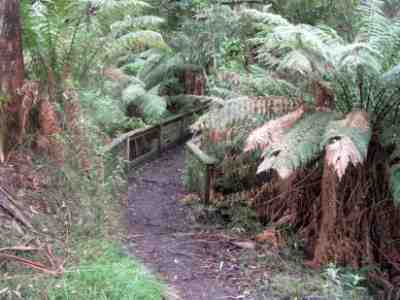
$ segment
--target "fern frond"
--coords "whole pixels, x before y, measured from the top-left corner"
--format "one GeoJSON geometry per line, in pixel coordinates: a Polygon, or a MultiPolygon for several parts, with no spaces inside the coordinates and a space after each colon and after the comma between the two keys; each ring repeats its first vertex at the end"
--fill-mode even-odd
{"type": "Polygon", "coordinates": [[[162,97],[154,94],[148,93],[145,94],[137,98],[137,100],[139,104],[143,109],[144,115],[146,120],[153,121],[159,120],[166,111],[167,109],[167,104],[166,100],[162,97]]]}
{"type": "Polygon", "coordinates": [[[326,26],[314,26],[302,24],[293,24],[288,21],[274,24],[274,18],[268,15],[264,15],[264,26],[255,38],[249,41],[259,46],[258,59],[266,65],[276,69],[303,76],[305,80],[316,80],[326,75],[333,77],[341,76],[344,71],[356,77],[359,67],[368,72],[379,73],[389,67],[397,57],[399,59],[400,41],[400,21],[387,19],[381,10],[379,2],[375,0],[365,1],[360,5],[359,12],[360,19],[359,32],[356,39],[351,43],[346,43],[333,29],[326,26]]]}
{"type": "Polygon", "coordinates": [[[382,68],[382,53],[376,50],[366,43],[354,43],[347,45],[343,46],[337,49],[337,54],[336,54],[338,65],[340,69],[350,73],[354,72],[360,66],[365,68],[375,73],[379,73],[382,68]]]}
{"type": "Polygon", "coordinates": [[[248,152],[253,151],[257,149],[265,150],[269,145],[279,142],[287,131],[294,126],[297,121],[302,118],[304,114],[308,109],[303,103],[299,108],[292,112],[279,118],[272,120],[260,127],[251,132],[246,141],[246,143],[243,151],[248,152]]]}
{"type": "Polygon", "coordinates": [[[122,93],[122,98],[123,102],[126,106],[133,102],[135,102],[137,98],[142,96],[147,93],[143,86],[136,84],[130,84],[122,93]]]}
{"type": "Polygon", "coordinates": [[[165,19],[155,16],[143,16],[133,17],[129,15],[122,20],[114,22],[111,26],[111,30],[114,36],[118,36],[117,37],[130,31],[148,29],[155,29],[165,22],[165,19]]]}
{"type": "Polygon", "coordinates": [[[386,72],[382,75],[382,80],[388,85],[397,85],[400,80],[400,64],[399,64],[394,67],[386,72]]]}
{"type": "Polygon", "coordinates": [[[142,109],[145,119],[152,121],[158,119],[166,112],[167,106],[166,100],[155,93],[158,91],[155,89],[148,91],[146,91],[143,85],[135,84],[131,84],[123,91],[122,95],[122,99],[125,106],[127,106],[130,104],[134,104],[138,106],[142,109]]]}
{"type": "Polygon", "coordinates": [[[200,131],[204,129],[223,131],[236,125],[248,123],[251,124],[259,124],[258,120],[261,118],[266,119],[275,118],[291,112],[299,105],[298,101],[293,100],[286,97],[278,97],[274,96],[266,97],[247,97],[244,96],[236,98],[230,99],[222,102],[222,108],[220,102],[216,105],[207,113],[201,116],[191,128],[195,131],[200,131]]]}
{"type": "Polygon", "coordinates": [[[250,74],[242,78],[241,83],[241,93],[246,95],[263,96],[271,96],[269,95],[282,96],[297,97],[301,94],[299,88],[292,84],[288,81],[280,78],[271,72],[264,69],[253,64],[250,68],[250,74]]]}
{"type": "Polygon", "coordinates": [[[269,12],[268,11],[271,6],[267,6],[264,10],[265,11],[259,11],[261,10],[247,8],[243,9],[240,13],[243,18],[252,20],[254,22],[262,24],[275,25],[288,25],[289,21],[283,17],[277,14],[273,14],[269,12]]]}
{"type": "Polygon", "coordinates": [[[151,48],[168,49],[168,45],[165,42],[161,34],[157,32],[149,30],[145,30],[141,31],[131,32],[124,35],[118,39],[119,46],[122,47],[126,50],[136,51],[139,50],[143,50],[147,48],[151,48]]]}
{"type": "Polygon", "coordinates": [[[356,111],[348,114],[344,120],[333,121],[328,124],[326,131],[321,142],[321,148],[326,150],[325,160],[328,166],[333,167],[339,179],[340,180],[344,175],[348,166],[351,164],[355,166],[362,163],[367,157],[369,143],[371,138],[371,131],[368,113],[363,111],[356,111]]]}
{"type": "Polygon", "coordinates": [[[282,71],[289,70],[295,70],[295,72],[297,72],[302,76],[309,76],[311,75],[313,71],[313,67],[309,57],[306,56],[304,52],[299,50],[294,50],[296,51],[292,51],[285,56],[281,61],[278,70],[282,71]]]}
{"type": "Polygon", "coordinates": [[[209,90],[210,95],[224,99],[228,99],[241,97],[243,95],[240,95],[234,92],[227,88],[216,86],[212,86],[209,90]]]}
{"type": "Polygon", "coordinates": [[[318,157],[321,152],[320,144],[327,124],[335,118],[335,113],[327,112],[316,112],[305,115],[287,134],[283,135],[282,139],[269,147],[266,150],[263,154],[264,160],[258,167],[257,174],[272,169],[276,170],[282,179],[287,178],[297,169],[304,166],[318,157]]]}
{"type": "Polygon", "coordinates": [[[159,84],[165,80],[174,76],[174,72],[184,68],[185,63],[183,59],[180,55],[172,55],[166,54],[159,60],[157,64],[153,65],[153,68],[143,78],[143,73],[139,74],[142,76],[143,80],[146,84],[146,88],[150,89],[159,84]]]}
{"type": "Polygon", "coordinates": [[[92,4],[100,8],[100,10],[105,11],[111,13],[115,13],[115,11],[128,10],[128,9],[147,8],[151,7],[152,6],[148,3],[144,1],[138,0],[91,0],[92,4]]]}
{"type": "Polygon", "coordinates": [[[399,57],[398,53],[400,48],[400,20],[396,19],[390,19],[386,17],[383,10],[384,6],[384,2],[377,0],[371,0],[367,1],[363,1],[359,6],[358,10],[360,17],[359,28],[359,32],[357,36],[357,41],[368,43],[371,48],[380,53],[385,58],[382,60],[384,64],[389,65],[394,63],[393,58],[397,58],[399,57]]]}

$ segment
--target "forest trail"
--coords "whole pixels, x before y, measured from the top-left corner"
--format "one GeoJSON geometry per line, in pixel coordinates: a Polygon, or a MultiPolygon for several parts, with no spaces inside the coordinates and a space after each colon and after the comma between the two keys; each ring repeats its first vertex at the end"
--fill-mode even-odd
{"type": "Polygon", "coordinates": [[[149,269],[158,274],[179,293],[180,299],[200,300],[249,299],[238,296],[239,292],[235,284],[234,279],[239,271],[239,267],[229,262],[226,256],[234,254],[235,250],[229,242],[211,235],[200,231],[190,209],[178,201],[186,195],[182,182],[184,162],[184,147],[177,147],[165,153],[159,158],[143,166],[131,175],[129,191],[129,247],[132,254],[142,260],[149,269]]]}

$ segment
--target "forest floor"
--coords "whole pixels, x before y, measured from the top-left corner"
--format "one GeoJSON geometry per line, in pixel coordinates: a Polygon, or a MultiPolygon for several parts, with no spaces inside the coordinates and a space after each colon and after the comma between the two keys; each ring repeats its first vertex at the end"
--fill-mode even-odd
{"type": "Polygon", "coordinates": [[[149,269],[159,275],[175,290],[182,300],[261,299],[294,299],[288,295],[301,291],[309,295],[315,292],[321,285],[320,279],[304,269],[300,263],[283,259],[282,254],[269,245],[258,245],[249,239],[249,235],[237,234],[230,234],[226,229],[199,221],[198,212],[184,203],[183,199],[190,196],[185,192],[182,181],[184,164],[184,151],[182,146],[166,152],[161,157],[132,172],[129,185],[129,209],[128,213],[129,227],[128,247],[133,255],[142,260],[149,269]]]}

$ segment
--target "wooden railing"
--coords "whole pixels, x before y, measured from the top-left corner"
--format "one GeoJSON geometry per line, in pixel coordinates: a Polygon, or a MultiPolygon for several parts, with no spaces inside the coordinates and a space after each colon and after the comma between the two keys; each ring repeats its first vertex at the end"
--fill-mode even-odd
{"type": "Polygon", "coordinates": [[[189,127],[196,120],[196,115],[201,113],[208,109],[211,101],[205,100],[201,106],[188,112],[182,113],[164,120],[158,124],[130,131],[116,138],[104,148],[104,152],[114,152],[119,155],[122,155],[129,164],[129,166],[134,166],[155,157],[159,156],[162,152],[183,141],[190,135],[189,127]]]}

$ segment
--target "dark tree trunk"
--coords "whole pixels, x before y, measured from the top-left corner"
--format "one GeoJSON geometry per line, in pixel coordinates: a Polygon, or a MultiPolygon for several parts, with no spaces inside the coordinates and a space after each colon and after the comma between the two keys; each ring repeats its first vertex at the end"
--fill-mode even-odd
{"type": "Polygon", "coordinates": [[[195,71],[189,69],[184,72],[184,76],[185,94],[196,95],[201,96],[205,94],[205,80],[204,75],[199,71],[195,71]]]}
{"type": "Polygon", "coordinates": [[[18,115],[21,107],[21,97],[17,91],[22,88],[24,77],[24,67],[22,45],[21,23],[20,14],[20,0],[0,0],[0,97],[0,102],[1,122],[0,126],[4,135],[3,139],[13,137],[17,140],[20,133],[20,128],[18,115]]]}

